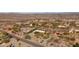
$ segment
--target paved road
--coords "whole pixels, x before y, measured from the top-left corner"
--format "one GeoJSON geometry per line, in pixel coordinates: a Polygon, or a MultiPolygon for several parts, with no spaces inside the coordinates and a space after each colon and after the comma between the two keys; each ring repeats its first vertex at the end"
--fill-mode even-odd
{"type": "Polygon", "coordinates": [[[35,47],[45,47],[39,44],[26,39],[21,38],[17,36],[16,35],[3,30],[0,30],[1,31],[5,32],[12,36],[13,37],[17,38],[15,39],[20,39],[20,40],[29,44],[35,47]]]}

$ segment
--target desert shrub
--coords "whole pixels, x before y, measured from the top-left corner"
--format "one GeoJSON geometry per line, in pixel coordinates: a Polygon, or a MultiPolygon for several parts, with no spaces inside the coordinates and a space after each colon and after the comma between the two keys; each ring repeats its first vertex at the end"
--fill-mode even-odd
{"type": "Polygon", "coordinates": [[[15,26],[14,24],[12,28],[14,32],[19,32],[21,30],[21,26],[17,24],[15,24],[15,26]]]}
{"type": "Polygon", "coordinates": [[[79,47],[79,44],[77,43],[72,46],[74,47],[79,47]]]}
{"type": "Polygon", "coordinates": [[[25,37],[25,39],[31,39],[31,36],[26,34],[25,37]]]}
{"type": "Polygon", "coordinates": [[[11,40],[9,39],[12,38],[12,36],[7,33],[3,32],[0,32],[0,43],[4,43],[2,42],[7,43],[11,40]]]}

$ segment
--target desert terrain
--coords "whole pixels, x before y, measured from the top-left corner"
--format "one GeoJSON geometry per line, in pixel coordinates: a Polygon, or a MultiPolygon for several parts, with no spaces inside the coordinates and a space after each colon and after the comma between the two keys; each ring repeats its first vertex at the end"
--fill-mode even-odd
{"type": "Polygon", "coordinates": [[[52,13],[0,13],[0,47],[79,47],[79,12],[69,12],[63,13],[65,12],[61,13],[54,13],[50,12],[52,13]]]}

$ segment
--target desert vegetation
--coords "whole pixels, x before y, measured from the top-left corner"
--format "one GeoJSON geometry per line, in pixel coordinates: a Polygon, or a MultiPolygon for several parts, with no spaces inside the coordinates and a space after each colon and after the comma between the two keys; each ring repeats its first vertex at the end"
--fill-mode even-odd
{"type": "MultiPolygon", "coordinates": [[[[10,19],[6,21],[4,18],[3,19],[5,20],[3,20],[4,21],[0,20],[0,30],[1,28],[0,37],[0,45],[4,44],[3,43],[7,44],[10,43],[11,39],[13,38],[15,37],[15,39],[15,41],[16,39],[19,47],[19,45],[23,46],[19,43],[18,43],[20,40],[21,37],[22,39],[27,41],[27,40],[33,43],[35,43],[35,45],[38,45],[46,47],[54,47],[52,46],[57,47],[78,47],[79,45],[79,19],[78,21],[79,17],[79,14],[77,13],[70,13],[66,14],[64,13],[62,14],[28,14],[30,15],[23,14],[19,16],[19,13],[18,15],[16,14],[12,14],[14,15],[10,14],[13,16],[7,16],[6,14],[6,19],[10,18],[10,19]],[[14,37],[12,35],[10,34],[14,34],[15,35],[14,37]],[[20,38],[16,38],[15,36],[18,37],[20,38]]],[[[12,43],[8,46],[13,46],[15,45],[16,47],[16,43],[12,43]]],[[[25,45],[27,46],[28,42],[26,43],[24,41],[22,42],[26,44],[24,44],[25,45]]],[[[4,16],[0,16],[1,19],[3,18],[1,17],[5,17],[4,16]]],[[[30,43],[29,46],[31,45],[30,43]]],[[[33,47],[33,44],[32,45],[33,47]]]]}

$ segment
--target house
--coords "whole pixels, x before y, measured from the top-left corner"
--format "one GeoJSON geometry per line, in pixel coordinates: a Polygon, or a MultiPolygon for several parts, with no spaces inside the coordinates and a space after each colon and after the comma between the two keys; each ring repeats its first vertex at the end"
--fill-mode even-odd
{"type": "Polygon", "coordinates": [[[75,33],[79,33],[79,25],[76,25],[75,29],[75,33]]]}
{"type": "Polygon", "coordinates": [[[61,24],[63,25],[58,25],[58,28],[65,28],[69,26],[69,24],[61,24]]]}
{"type": "Polygon", "coordinates": [[[46,32],[42,30],[36,30],[33,32],[37,32],[44,33],[46,32]]]}
{"type": "Polygon", "coordinates": [[[79,33],[79,26],[76,26],[75,31],[77,33],[79,33]]]}
{"type": "Polygon", "coordinates": [[[75,31],[75,33],[79,33],[79,28],[76,28],[75,31]]]}
{"type": "Polygon", "coordinates": [[[67,26],[63,25],[60,25],[57,27],[61,28],[65,28],[67,26]]]}

